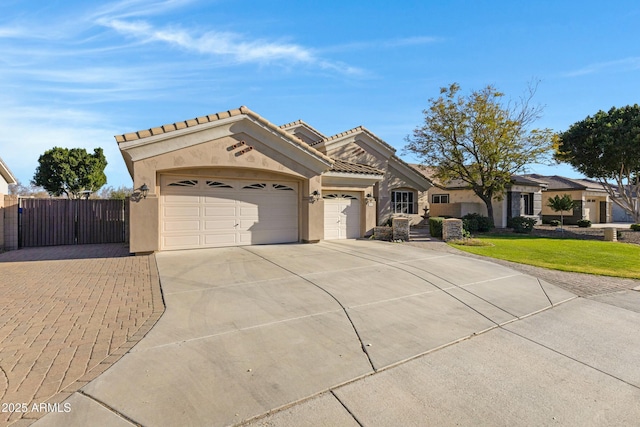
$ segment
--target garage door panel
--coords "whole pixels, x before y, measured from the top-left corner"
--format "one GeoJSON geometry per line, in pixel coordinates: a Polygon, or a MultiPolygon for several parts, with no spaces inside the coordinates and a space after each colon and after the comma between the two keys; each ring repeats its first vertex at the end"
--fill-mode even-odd
{"type": "Polygon", "coordinates": [[[204,231],[213,231],[234,230],[236,225],[236,221],[234,217],[230,219],[211,221],[204,221],[204,231]]]}
{"type": "Polygon", "coordinates": [[[166,205],[175,203],[184,204],[190,203],[198,205],[200,202],[200,198],[197,194],[193,195],[179,194],[181,195],[173,194],[165,194],[164,197],[164,201],[166,205]]]}
{"type": "Polygon", "coordinates": [[[207,234],[204,236],[203,245],[206,246],[234,246],[238,244],[238,233],[234,232],[221,232],[223,233],[207,234]]]}
{"type": "Polygon", "coordinates": [[[204,206],[204,216],[207,218],[217,218],[228,217],[235,218],[237,210],[235,206],[224,206],[220,207],[208,206],[204,206]]]}
{"type": "Polygon", "coordinates": [[[200,235],[188,235],[182,234],[180,235],[167,235],[163,237],[163,247],[169,249],[180,249],[192,247],[196,247],[200,245],[200,235]]]}
{"type": "Polygon", "coordinates": [[[184,220],[182,221],[163,221],[163,230],[167,232],[182,231],[200,231],[200,220],[184,220]]]}
{"type": "Polygon", "coordinates": [[[165,218],[189,217],[190,218],[194,217],[198,217],[200,212],[200,206],[164,206],[164,214],[165,218]]]}

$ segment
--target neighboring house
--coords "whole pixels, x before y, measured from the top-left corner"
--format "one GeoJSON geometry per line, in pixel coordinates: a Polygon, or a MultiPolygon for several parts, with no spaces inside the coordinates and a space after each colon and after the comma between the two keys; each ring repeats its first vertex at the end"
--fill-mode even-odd
{"type": "Polygon", "coordinates": [[[9,194],[8,186],[11,185],[18,183],[15,178],[11,172],[8,167],[0,157],[0,196],[9,194]]]}
{"type": "MultiPolygon", "coordinates": [[[[625,222],[634,223],[634,217],[612,200],[611,202],[612,210],[612,222],[625,222]]],[[[634,206],[637,211],[639,201],[638,196],[630,187],[626,186],[625,191],[630,191],[633,200],[634,206]]],[[[616,187],[616,194],[619,195],[620,187],[616,187]]]]}
{"type": "Polygon", "coordinates": [[[394,215],[419,216],[418,197],[430,187],[429,181],[396,156],[393,148],[362,126],[329,138],[300,120],[278,127],[244,106],[237,109],[146,130],[115,136],[139,197],[135,197],[130,209],[130,251],[140,253],[163,250],[293,242],[316,242],[321,240],[363,237],[371,233],[375,225],[394,215]],[[139,190],[149,188],[146,198],[139,190]]]}
{"type": "MultiPolygon", "coordinates": [[[[546,186],[542,181],[513,174],[511,182],[500,199],[493,199],[494,223],[497,228],[505,228],[510,218],[521,216],[534,218],[540,222],[542,218],[542,193],[546,186]]],[[[459,218],[471,213],[487,216],[487,209],[485,204],[472,190],[468,188],[468,184],[461,180],[453,180],[445,184],[433,180],[434,186],[428,190],[429,216],[443,216],[459,218]]],[[[432,170],[418,165],[412,165],[428,177],[432,176],[432,170]]]]}
{"type": "Polygon", "coordinates": [[[9,218],[16,219],[17,209],[15,214],[11,215],[7,215],[5,211],[5,207],[8,206],[8,201],[5,202],[5,196],[9,194],[9,186],[17,183],[16,179],[2,159],[0,157],[0,249],[8,248],[13,249],[17,244],[17,226],[14,231],[9,225],[16,221],[13,221],[5,223],[5,218],[9,218]],[[13,242],[15,239],[15,245],[13,242]]]}
{"type": "Polygon", "coordinates": [[[556,219],[560,221],[560,213],[554,211],[547,205],[548,199],[557,195],[561,196],[568,193],[576,203],[573,211],[563,213],[565,224],[576,224],[579,219],[588,219],[593,223],[607,223],[612,222],[612,203],[610,198],[603,186],[595,181],[587,179],[576,179],[557,176],[547,176],[535,174],[529,174],[525,177],[536,179],[547,184],[547,190],[543,193],[542,214],[544,222],[556,219]]]}

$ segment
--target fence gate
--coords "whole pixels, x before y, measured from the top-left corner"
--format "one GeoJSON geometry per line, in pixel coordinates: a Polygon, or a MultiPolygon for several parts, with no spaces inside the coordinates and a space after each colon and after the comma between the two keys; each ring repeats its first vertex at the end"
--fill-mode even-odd
{"type": "Polygon", "coordinates": [[[114,200],[92,199],[87,200],[63,199],[35,199],[21,198],[19,202],[19,247],[106,243],[117,243],[126,241],[125,206],[128,200],[114,200]]]}

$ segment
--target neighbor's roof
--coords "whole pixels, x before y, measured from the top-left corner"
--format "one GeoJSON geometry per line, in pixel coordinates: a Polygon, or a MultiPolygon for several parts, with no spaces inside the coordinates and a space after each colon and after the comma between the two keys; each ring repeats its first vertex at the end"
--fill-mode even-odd
{"type": "MultiPolygon", "coordinates": [[[[417,164],[410,164],[413,168],[422,174],[435,184],[437,187],[445,189],[468,189],[470,184],[460,179],[455,179],[450,181],[445,184],[435,178],[436,168],[432,166],[425,166],[417,164]]],[[[535,178],[530,175],[514,175],[511,175],[512,184],[546,187],[548,185],[544,180],[535,178]]]]}
{"type": "Polygon", "coordinates": [[[548,190],[579,190],[602,191],[606,191],[601,184],[595,181],[587,179],[580,179],[568,178],[556,175],[551,176],[547,176],[536,174],[528,174],[524,177],[535,179],[547,183],[548,190]]]}
{"type": "Polygon", "coordinates": [[[337,159],[334,159],[334,163],[331,169],[332,172],[348,173],[363,174],[384,175],[384,172],[380,170],[367,165],[358,164],[352,163],[337,159]]]}
{"type": "Polygon", "coordinates": [[[243,115],[250,117],[258,122],[263,126],[295,143],[317,156],[326,161],[332,163],[333,159],[330,158],[280,127],[270,122],[251,110],[245,106],[241,106],[240,108],[217,113],[188,120],[168,124],[158,127],[147,129],[115,136],[116,142],[120,143],[138,140],[153,136],[170,133],[179,130],[197,126],[236,116],[243,115]]]}
{"type": "Polygon", "coordinates": [[[16,178],[14,176],[8,167],[0,157],[0,174],[8,184],[16,184],[17,182],[16,178]]]}

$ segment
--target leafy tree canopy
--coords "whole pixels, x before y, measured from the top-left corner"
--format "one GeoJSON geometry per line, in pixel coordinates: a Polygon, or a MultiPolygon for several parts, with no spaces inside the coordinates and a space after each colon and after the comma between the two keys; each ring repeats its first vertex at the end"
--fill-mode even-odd
{"type": "Polygon", "coordinates": [[[541,116],[542,107],[529,105],[535,92],[535,87],[530,86],[527,94],[517,101],[504,101],[504,95],[491,85],[465,96],[460,94],[460,86],[455,83],[446,88],[441,88],[439,98],[429,100],[430,107],[423,111],[424,123],[413,131],[412,135],[407,137],[405,150],[417,155],[425,166],[435,166],[435,177],[443,182],[460,179],[483,200],[487,208],[489,218],[493,219],[492,199],[501,199],[506,187],[511,183],[512,175],[522,171],[528,163],[545,163],[550,157],[554,135],[550,129],[532,129],[531,125],[541,116]]]}
{"type": "Polygon", "coordinates": [[[41,186],[53,196],[66,195],[70,198],[80,198],[82,191],[96,191],[106,183],[106,176],[104,172],[107,162],[101,148],[94,149],[94,154],[89,154],[84,148],[75,148],[71,149],[54,147],[39,157],[39,163],[32,181],[33,185],[41,186]]]}
{"type": "Polygon", "coordinates": [[[640,206],[633,201],[640,189],[638,177],[640,173],[640,106],[636,105],[619,108],[612,108],[607,112],[599,111],[593,116],[589,116],[583,120],[575,123],[566,131],[559,134],[555,156],[556,160],[567,163],[588,177],[598,180],[605,188],[615,203],[634,216],[636,222],[640,221],[640,206]]]}

